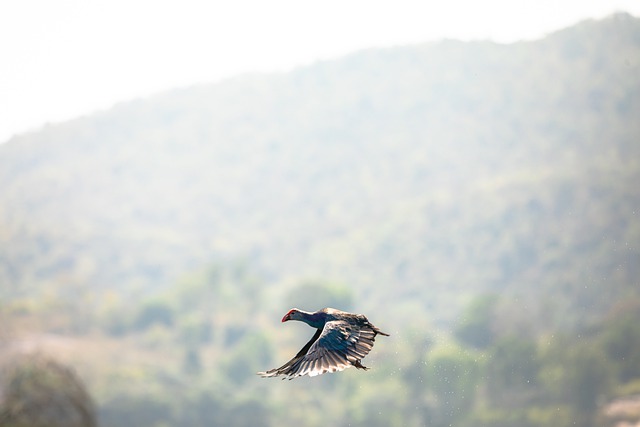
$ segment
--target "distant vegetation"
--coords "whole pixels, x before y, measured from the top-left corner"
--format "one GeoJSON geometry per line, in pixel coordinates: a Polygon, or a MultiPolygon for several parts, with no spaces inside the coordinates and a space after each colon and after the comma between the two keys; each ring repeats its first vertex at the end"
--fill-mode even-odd
{"type": "Polygon", "coordinates": [[[202,85],[120,105],[104,112],[14,138],[0,147],[0,343],[11,350],[33,341],[78,369],[95,399],[101,426],[266,426],[281,425],[580,426],[613,425],[605,410],[609,401],[640,393],[640,193],[640,19],[619,13],[601,21],[587,21],[538,41],[504,44],[444,41],[415,46],[365,51],[284,74],[243,76],[215,85],[202,85]],[[365,364],[374,368],[366,373],[352,371],[289,382],[259,379],[254,373],[285,361],[313,334],[306,325],[281,325],[278,320],[291,307],[314,310],[326,305],[364,313],[392,337],[379,341],[365,364]]]}
{"type": "Polygon", "coordinates": [[[93,427],[97,425],[94,405],[84,386],[72,370],[40,355],[25,357],[19,357],[19,361],[3,366],[0,370],[0,425],[7,427],[93,427]]]}

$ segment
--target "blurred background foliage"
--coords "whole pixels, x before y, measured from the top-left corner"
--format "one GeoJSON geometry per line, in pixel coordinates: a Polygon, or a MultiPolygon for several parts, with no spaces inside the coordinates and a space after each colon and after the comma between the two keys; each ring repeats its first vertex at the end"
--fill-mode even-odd
{"type": "Polygon", "coordinates": [[[21,357],[9,364],[5,364],[0,372],[0,383],[2,395],[0,410],[0,425],[8,427],[92,427],[97,425],[94,404],[83,383],[72,370],[51,359],[39,354],[33,354],[26,357],[21,357]]]}
{"type": "MultiPolygon", "coordinates": [[[[281,74],[243,76],[215,85],[201,85],[119,105],[109,110],[19,136],[0,146],[0,354],[3,364],[37,350],[57,360],[39,364],[34,376],[51,385],[52,372],[78,372],[94,400],[100,426],[271,426],[275,425],[460,426],[609,426],[640,420],[640,321],[640,20],[623,13],[598,21],[587,21],[537,41],[500,45],[489,42],[441,42],[366,51],[281,74]],[[364,364],[374,369],[285,382],[256,378],[255,372],[282,364],[313,335],[307,325],[278,321],[292,306],[312,311],[326,306],[361,312],[392,337],[381,337],[364,364]]],[[[14,413],[15,376],[0,377],[0,416],[14,413]]]]}

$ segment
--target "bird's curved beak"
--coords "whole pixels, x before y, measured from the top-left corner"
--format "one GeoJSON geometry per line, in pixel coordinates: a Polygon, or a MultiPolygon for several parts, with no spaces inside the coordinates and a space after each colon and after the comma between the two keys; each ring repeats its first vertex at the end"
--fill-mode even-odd
{"type": "Polygon", "coordinates": [[[290,313],[288,313],[282,318],[281,322],[283,322],[283,323],[289,320],[290,320],[290,313]]]}

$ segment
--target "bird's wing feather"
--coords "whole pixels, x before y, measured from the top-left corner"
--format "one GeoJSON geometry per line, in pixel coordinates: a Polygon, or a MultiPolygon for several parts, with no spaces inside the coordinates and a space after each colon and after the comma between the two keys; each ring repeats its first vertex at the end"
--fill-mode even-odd
{"type": "Polygon", "coordinates": [[[322,330],[318,329],[314,336],[297,355],[283,366],[260,374],[266,377],[284,375],[293,378],[304,375],[314,376],[329,372],[341,371],[352,366],[362,369],[366,369],[360,362],[370,351],[374,343],[377,332],[368,325],[357,325],[344,320],[335,320],[326,323],[322,330]]]}
{"type": "Polygon", "coordinates": [[[306,354],[309,349],[316,341],[320,336],[322,332],[322,329],[317,329],[314,335],[310,340],[293,358],[283,365],[281,367],[272,369],[265,372],[260,372],[257,374],[266,377],[271,377],[281,375],[290,375],[293,366],[297,364],[306,354]]]}

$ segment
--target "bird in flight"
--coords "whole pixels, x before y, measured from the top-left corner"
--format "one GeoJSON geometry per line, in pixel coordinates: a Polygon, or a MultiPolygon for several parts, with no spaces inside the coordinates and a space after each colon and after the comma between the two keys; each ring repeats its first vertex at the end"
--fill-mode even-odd
{"type": "Polygon", "coordinates": [[[315,376],[330,372],[338,372],[350,367],[367,370],[368,368],[362,365],[361,361],[372,349],[376,335],[389,336],[368,321],[364,315],[345,312],[331,308],[325,308],[312,313],[293,308],[282,319],[282,323],[292,319],[304,322],[310,326],[317,329],[310,341],[290,360],[281,367],[257,373],[263,377],[280,377],[291,379],[304,375],[315,376]]]}

